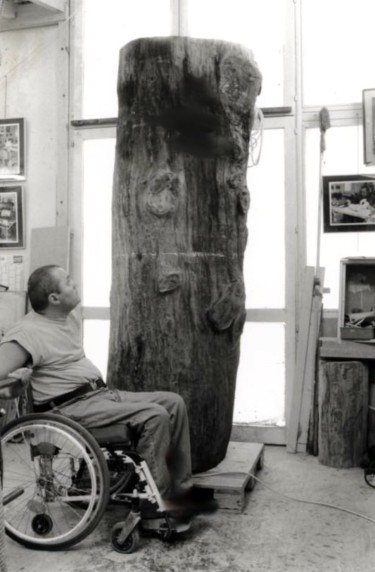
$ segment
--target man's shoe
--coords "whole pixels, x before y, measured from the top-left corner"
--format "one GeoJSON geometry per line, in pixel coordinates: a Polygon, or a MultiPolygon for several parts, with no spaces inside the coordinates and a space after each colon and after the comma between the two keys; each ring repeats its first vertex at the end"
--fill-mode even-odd
{"type": "Polygon", "coordinates": [[[200,514],[211,514],[217,511],[219,507],[218,503],[212,496],[209,491],[199,489],[192,488],[175,498],[164,500],[165,509],[172,515],[175,513],[182,514],[185,516],[192,516],[200,514]]]}

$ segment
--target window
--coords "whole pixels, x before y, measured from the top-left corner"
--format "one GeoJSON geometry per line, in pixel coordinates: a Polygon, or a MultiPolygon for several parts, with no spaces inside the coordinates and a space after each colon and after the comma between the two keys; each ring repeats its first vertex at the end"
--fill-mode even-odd
{"type": "MultiPolygon", "coordinates": [[[[257,101],[257,106],[279,108],[290,105],[289,116],[266,117],[262,155],[259,165],[248,170],[248,186],[252,197],[248,220],[249,235],[244,264],[247,319],[241,343],[241,358],[238,374],[234,421],[243,424],[255,423],[282,427],[285,423],[285,383],[293,368],[294,326],[295,240],[295,229],[297,224],[296,187],[293,171],[295,159],[294,110],[294,3],[290,0],[203,0],[175,0],[149,1],[108,0],[105,11],[99,0],[82,0],[81,30],[83,45],[81,56],[83,81],[75,86],[73,116],[84,120],[117,117],[116,88],[119,48],[136,37],[177,34],[224,40],[243,44],[251,50],[263,76],[262,92],[257,101]]],[[[76,228],[76,250],[82,245],[83,258],[82,262],[85,351],[105,374],[109,333],[109,300],[111,265],[111,200],[115,142],[113,123],[94,129],[76,129],[74,133],[75,180],[78,194],[82,191],[82,201],[73,198],[72,213],[76,228]]]]}
{"type": "Polygon", "coordinates": [[[111,138],[104,139],[90,139],[83,142],[83,163],[84,167],[83,186],[83,292],[82,298],[84,306],[95,307],[102,307],[109,306],[109,300],[111,276],[111,204],[112,182],[115,152],[115,139],[111,138]]]}
{"type": "Polygon", "coordinates": [[[172,33],[172,17],[170,0],[105,0],[82,0],[82,51],[83,73],[82,98],[82,118],[117,117],[117,97],[116,88],[120,49],[127,43],[135,38],[151,36],[166,36],[172,33]]]}
{"type": "Polygon", "coordinates": [[[263,75],[263,81],[262,92],[257,102],[257,106],[277,106],[284,105],[284,94],[286,86],[286,70],[284,62],[286,42],[288,7],[288,3],[280,0],[235,0],[227,1],[207,0],[186,0],[186,19],[184,31],[188,36],[212,39],[218,39],[241,44],[249,48],[253,53],[256,61],[263,75]]]}
{"type": "Polygon", "coordinates": [[[373,25],[375,13],[375,8],[373,0],[341,1],[343,0],[301,0],[302,13],[303,81],[303,101],[305,106],[344,104],[361,101],[362,90],[375,85],[375,69],[370,63],[373,50],[373,25]]]}
{"type": "Polygon", "coordinates": [[[284,426],[285,419],[285,325],[281,323],[258,323],[246,322],[241,341],[241,357],[238,371],[234,412],[234,422],[241,423],[254,423],[284,426]]]}
{"type": "Polygon", "coordinates": [[[249,308],[285,308],[285,216],[284,212],[285,202],[285,168],[284,161],[285,153],[284,136],[284,129],[269,129],[264,132],[263,136],[262,155],[261,160],[257,167],[248,169],[248,187],[250,192],[251,204],[248,214],[248,242],[245,252],[244,273],[247,300],[245,305],[249,308]],[[269,237],[271,228],[273,237],[269,237]],[[268,168],[272,164],[272,171],[268,168]]]}

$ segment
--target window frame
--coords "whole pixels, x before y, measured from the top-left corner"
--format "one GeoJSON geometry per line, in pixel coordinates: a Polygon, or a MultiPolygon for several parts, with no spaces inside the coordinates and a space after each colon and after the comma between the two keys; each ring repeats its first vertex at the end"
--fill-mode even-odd
{"type": "MultiPolygon", "coordinates": [[[[297,27],[296,14],[296,6],[294,0],[284,0],[287,7],[287,17],[286,44],[284,52],[284,93],[285,107],[263,109],[265,117],[263,129],[285,129],[285,148],[289,150],[285,155],[285,186],[287,199],[285,203],[285,253],[286,258],[285,287],[285,309],[246,309],[246,320],[256,322],[285,322],[285,394],[286,424],[289,418],[294,369],[296,333],[296,302],[299,294],[296,286],[303,262],[303,250],[300,243],[302,236],[298,234],[303,206],[297,192],[298,182],[295,166],[298,159],[297,113],[299,108],[296,94],[297,84],[295,72],[296,68],[296,59],[295,40],[297,27]]],[[[81,1],[77,0],[75,16],[72,20],[72,60],[70,81],[71,85],[70,144],[71,153],[70,186],[71,191],[69,209],[71,224],[74,230],[71,261],[72,272],[80,289],[83,283],[81,257],[83,241],[82,224],[83,207],[82,202],[83,174],[83,145],[85,140],[116,137],[116,118],[100,118],[92,120],[82,120],[82,108],[81,95],[82,91],[81,68],[82,51],[79,46],[82,39],[81,28],[82,20],[81,1]]],[[[257,425],[239,424],[233,430],[237,435],[246,436],[247,440],[258,440],[259,435],[263,435],[261,441],[280,444],[285,444],[285,427],[274,427],[257,425]]],[[[171,0],[171,8],[173,12],[173,34],[184,35],[184,11],[186,7],[185,0],[171,0]]],[[[109,307],[90,307],[82,306],[82,320],[109,320],[109,307]]],[[[272,260],[265,263],[272,264],[272,260]]]]}

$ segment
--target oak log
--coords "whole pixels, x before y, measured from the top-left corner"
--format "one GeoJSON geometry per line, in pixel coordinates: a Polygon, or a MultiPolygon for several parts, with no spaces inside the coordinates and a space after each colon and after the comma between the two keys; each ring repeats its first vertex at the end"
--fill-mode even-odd
{"type": "Polygon", "coordinates": [[[325,465],[338,468],[360,467],[367,449],[368,386],[369,382],[368,365],[358,361],[322,361],[319,390],[319,461],[325,465]]]}
{"type": "Polygon", "coordinates": [[[255,101],[261,87],[261,76],[250,52],[238,45],[221,41],[170,37],[137,39],[123,47],[120,53],[118,80],[119,109],[113,194],[113,258],[109,362],[107,379],[109,386],[134,391],[171,390],[183,395],[190,417],[193,471],[202,471],[215,466],[224,458],[231,432],[240,337],[245,319],[245,296],[242,269],[247,236],[246,217],[250,201],[246,181],[249,139],[254,116],[255,101]]]}

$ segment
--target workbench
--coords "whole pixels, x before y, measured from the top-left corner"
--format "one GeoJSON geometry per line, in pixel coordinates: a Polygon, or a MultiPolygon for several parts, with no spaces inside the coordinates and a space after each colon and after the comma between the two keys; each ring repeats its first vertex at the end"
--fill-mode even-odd
{"type": "Polygon", "coordinates": [[[343,340],[336,338],[330,338],[320,338],[319,343],[319,355],[320,359],[329,360],[343,359],[352,360],[375,360],[375,339],[369,340],[354,341],[350,340],[343,340]]]}

